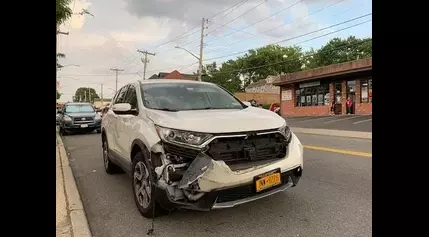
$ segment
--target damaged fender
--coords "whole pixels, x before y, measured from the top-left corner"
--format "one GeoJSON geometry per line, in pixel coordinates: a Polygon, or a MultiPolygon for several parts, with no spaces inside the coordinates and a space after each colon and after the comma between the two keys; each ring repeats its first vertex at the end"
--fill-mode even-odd
{"type": "Polygon", "coordinates": [[[199,153],[197,156],[187,169],[183,176],[178,185],[178,188],[183,189],[187,188],[191,184],[193,183],[203,176],[207,171],[212,169],[214,165],[213,162],[214,162],[210,157],[203,153],[199,153]]]}

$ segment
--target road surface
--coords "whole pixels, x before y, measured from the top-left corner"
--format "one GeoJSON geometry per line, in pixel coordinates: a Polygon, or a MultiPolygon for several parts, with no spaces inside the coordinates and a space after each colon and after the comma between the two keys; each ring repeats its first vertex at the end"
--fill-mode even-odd
{"type": "Polygon", "coordinates": [[[372,115],[335,115],[333,116],[322,116],[300,117],[286,117],[286,121],[290,127],[310,128],[323,129],[342,130],[355,131],[368,132],[372,132],[372,115]]]}
{"type": "MultiPolygon", "coordinates": [[[[372,162],[370,157],[372,150],[371,140],[366,140],[298,134],[301,141],[312,149],[305,149],[304,175],[297,187],[292,188],[283,193],[230,209],[218,210],[210,212],[177,211],[156,219],[155,224],[155,236],[172,236],[181,237],[202,236],[206,237],[239,236],[258,237],[263,236],[300,237],[333,237],[337,236],[352,237],[367,237],[372,235],[372,162]],[[361,153],[353,153],[349,151],[356,151],[361,153]]],[[[104,172],[102,159],[100,135],[95,133],[86,135],[70,135],[63,138],[84,204],[93,237],[138,237],[145,236],[152,223],[140,215],[136,208],[132,195],[130,178],[124,174],[109,175],[104,172]]]]}

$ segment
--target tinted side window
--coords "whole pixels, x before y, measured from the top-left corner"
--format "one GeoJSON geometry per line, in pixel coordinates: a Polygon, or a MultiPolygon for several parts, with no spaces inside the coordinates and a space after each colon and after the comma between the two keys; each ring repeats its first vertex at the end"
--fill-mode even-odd
{"type": "Polygon", "coordinates": [[[128,85],[120,89],[119,93],[118,94],[116,99],[115,100],[115,104],[119,103],[123,103],[125,98],[128,87],[128,85]]]}
{"type": "Polygon", "coordinates": [[[132,85],[130,85],[126,94],[126,96],[124,100],[124,103],[129,103],[133,109],[137,109],[138,106],[137,101],[136,88],[132,85]]]}

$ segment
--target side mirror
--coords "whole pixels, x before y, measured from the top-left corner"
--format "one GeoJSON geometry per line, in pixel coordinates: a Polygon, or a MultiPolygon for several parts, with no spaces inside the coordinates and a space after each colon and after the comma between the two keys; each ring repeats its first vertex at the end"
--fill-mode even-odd
{"type": "Polygon", "coordinates": [[[128,103],[117,103],[119,104],[115,104],[112,106],[112,110],[115,114],[124,115],[130,114],[133,115],[137,115],[137,111],[136,109],[132,109],[131,105],[128,103]]]}
{"type": "Polygon", "coordinates": [[[251,107],[252,106],[250,102],[246,101],[245,101],[242,103],[249,107],[251,107]]]}

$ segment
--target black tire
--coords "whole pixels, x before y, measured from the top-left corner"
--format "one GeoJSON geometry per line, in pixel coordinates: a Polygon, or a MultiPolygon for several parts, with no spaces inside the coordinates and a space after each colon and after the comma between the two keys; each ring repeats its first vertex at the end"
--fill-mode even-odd
{"type": "Polygon", "coordinates": [[[96,131],[99,135],[101,133],[101,129],[97,129],[96,131]]]}
{"type": "Polygon", "coordinates": [[[103,139],[103,145],[102,143],[103,153],[103,162],[106,173],[111,174],[122,173],[122,171],[120,167],[113,163],[111,161],[109,157],[109,152],[107,140],[103,139]]]}
{"type": "MultiPolygon", "coordinates": [[[[135,156],[133,160],[132,167],[132,184],[133,196],[137,207],[142,216],[149,218],[154,218],[163,215],[168,212],[158,204],[155,199],[155,187],[154,182],[156,175],[150,164],[148,160],[147,154],[142,152],[138,152],[135,156]],[[137,194],[136,189],[138,186],[142,186],[137,183],[141,182],[136,177],[136,173],[137,169],[141,169],[144,165],[148,174],[146,182],[150,188],[150,194],[147,193],[147,189],[143,190],[149,199],[145,203],[143,196],[137,194]],[[138,199],[141,198],[141,200],[138,199]]],[[[144,177],[144,173],[142,176],[144,177]]]]}

